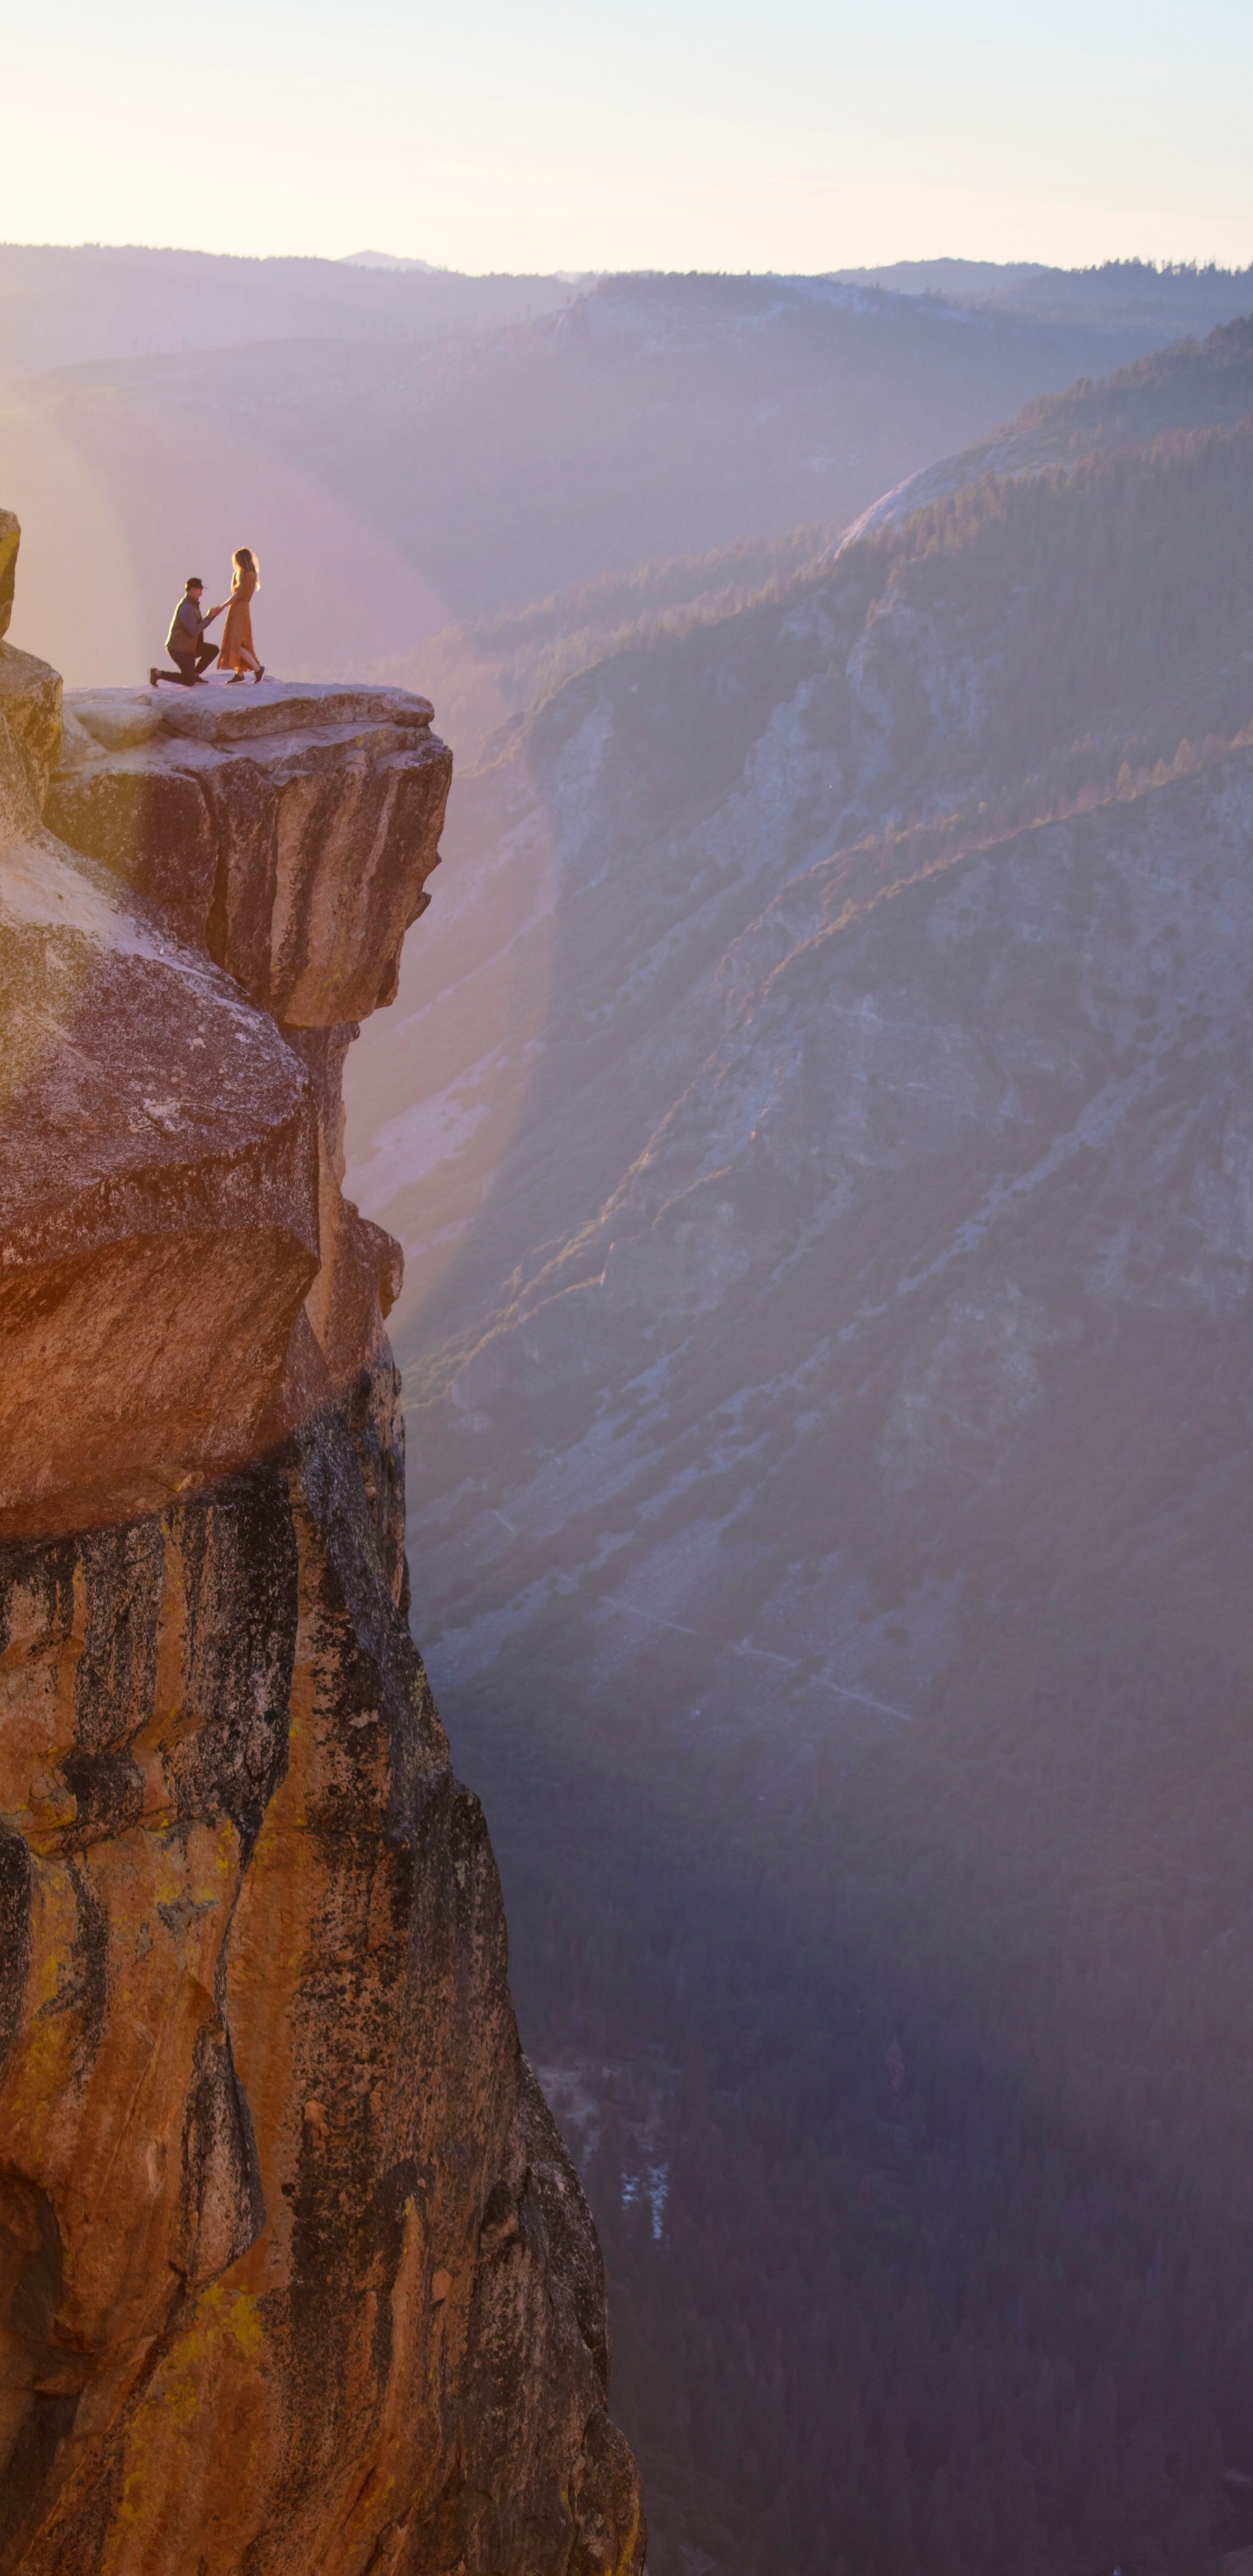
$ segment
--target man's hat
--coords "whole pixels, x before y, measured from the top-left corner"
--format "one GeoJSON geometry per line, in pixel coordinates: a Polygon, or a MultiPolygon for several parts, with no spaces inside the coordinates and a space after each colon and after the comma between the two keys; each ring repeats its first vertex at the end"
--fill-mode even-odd
{"type": "Polygon", "coordinates": [[[189,576],[186,581],[185,588],[189,590],[194,587],[201,588],[205,587],[201,576],[189,576]]]}

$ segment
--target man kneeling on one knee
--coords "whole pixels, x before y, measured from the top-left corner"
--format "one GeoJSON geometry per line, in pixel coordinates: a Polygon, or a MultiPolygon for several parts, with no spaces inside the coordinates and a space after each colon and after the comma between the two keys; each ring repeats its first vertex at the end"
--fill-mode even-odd
{"type": "Polygon", "coordinates": [[[191,687],[201,681],[206,668],[216,657],[218,646],[205,639],[205,631],[222,613],[225,602],[203,614],[200,605],[204,586],[200,577],[188,577],[184,596],[175,610],[166,643],[166,649],[177,668],[173,671],[159,670],[154,666],[150,671],[150,685],[155,687],[162,680],[191,687]]]}

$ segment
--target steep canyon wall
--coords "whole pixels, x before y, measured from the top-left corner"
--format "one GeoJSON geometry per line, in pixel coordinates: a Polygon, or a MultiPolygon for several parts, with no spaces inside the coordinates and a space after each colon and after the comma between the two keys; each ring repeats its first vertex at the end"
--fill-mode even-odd
{"type": "MultiPolygon", "coordinates": [[[[398,1248],[343,1198],[341,1071],[358,1020],[393,996],[402,937],[425,903],[452,765],[420,698],[333,688],[98,693],[65,706],[53,671],[0,643],[0,2572],[65,2576],[629,2576],[644,2556],[633,2463],[609,2416],[601,2259],[576,2176],[520,2050],[507,1989],[504,1916],[480,1807],[459,1784],[408,1627],[398,1380],[382,1325],[399,1283],[398,1248]]],[[[8,620],[17,526],[0,516],[0,634],[8,620]]]]}

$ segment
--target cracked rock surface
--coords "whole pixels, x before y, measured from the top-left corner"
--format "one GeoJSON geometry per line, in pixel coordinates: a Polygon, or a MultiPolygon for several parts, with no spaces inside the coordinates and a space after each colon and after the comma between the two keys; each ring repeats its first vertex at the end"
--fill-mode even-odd
{"type": "MultiPolygon", "coordinates": [[[[4,2576],[639,2576],[644,2544],[633,2461],[606,2410],[608,2354],[600,2255],[578,2181],[516,2038],[498,1882],[479,1803],[457,1783],[409,1626],[399,1382],[381,1327],[399,1284],[399,1249],[343,1199],[341,1068],[359,1015],[391,997],[403,932],[424,905],[451,765],[422,700],[337,688],[84,695],[64,718],[55,673],[0,645],[0,2561],[4,2576]]],[[[0,517],[0,617],[11,562],[0,517]]]]}

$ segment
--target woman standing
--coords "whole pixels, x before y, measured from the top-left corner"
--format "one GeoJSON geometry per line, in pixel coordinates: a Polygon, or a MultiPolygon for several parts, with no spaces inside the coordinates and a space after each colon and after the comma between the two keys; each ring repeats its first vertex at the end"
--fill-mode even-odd
{"type": "Polygon", "coordinates": [[[219,667],[230,671],[234,682],[242,682],[246,671],[252,671],[256,684],[264,677],[264,667],[255,656],[251,625],[251,600],[259,585],[259,567],[254,553],[246,547],[236,550],[233,557],[233,580],[219,657],[219,667]]]}

